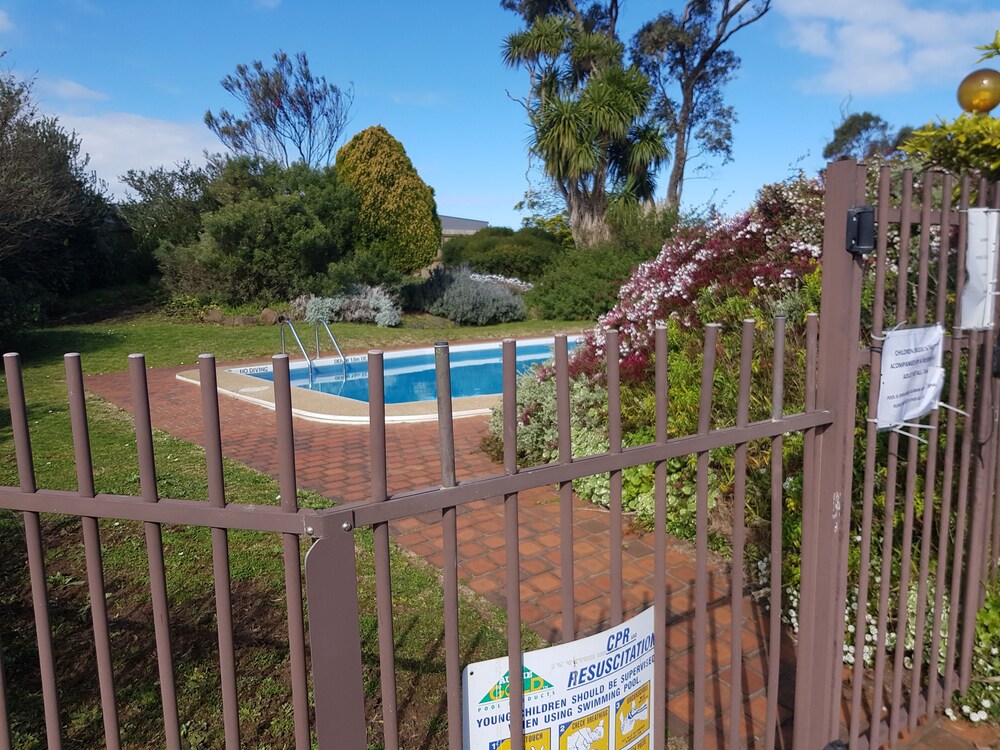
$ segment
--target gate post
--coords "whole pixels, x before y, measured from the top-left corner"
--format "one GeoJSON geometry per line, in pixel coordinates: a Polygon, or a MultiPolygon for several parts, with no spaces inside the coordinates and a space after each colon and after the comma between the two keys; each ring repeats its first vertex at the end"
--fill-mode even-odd
{"type": "Polygon", "coordinates": [[[842,535],[849,533],[858,362],[860,343],[860,313],[863,260],[847,251],[847,211],[865,202],[866,169],[851,159],[828,164],[826,179],[817,392],[816,408],[832,413],[833,423],[818,430],[813,453],[804,457],[806,475],[803,502],[799,623],[800,627],[796,670],[794,748],[821,748],[838,736],[842,656],[835,647],[844,628],[844,597],[840,589],[842,535]]]}
{"type": "Polygon", "coordinates": [[[362,668],[357,578],[353,524],[347,520],[340,529],[330,523],[332,536],[318,539],[306,553],[305,562],[310,647],[314,694],[316,739],[319,750],[338,748],[363,748],[368,747],[362,668]]]}

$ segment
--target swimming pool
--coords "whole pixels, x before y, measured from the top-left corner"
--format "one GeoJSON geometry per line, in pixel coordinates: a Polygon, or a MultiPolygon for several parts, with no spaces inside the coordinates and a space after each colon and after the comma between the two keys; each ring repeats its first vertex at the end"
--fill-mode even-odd
{"type": "MultiPolygon", "coordinates": [[[[436,401],[435,357],[433,348],[397,352],[387,352],[383,355],[385,404],[389,405],[436,401]]],[[[502,390],[502,343],[495,343],[449,346],[452,398],[459,399],[500,394],[502,390]]],[[[296,362],[290,367],[291,386],[361,402],[368,403],[368,355],[348,356],[345,360],[314,360],[311,374],[306,362],[296,362]]],[[[522,374],[533,365],[551,359],[553,355],[553,339],[536,339],[517,342],[517,371],[522,374]]],[[[230,368],[229,372],[269,381],[274,381],[270,365],[230,368]]],[[[571,349],[576,343],[575,337],[567,343],[571,349]]]]}

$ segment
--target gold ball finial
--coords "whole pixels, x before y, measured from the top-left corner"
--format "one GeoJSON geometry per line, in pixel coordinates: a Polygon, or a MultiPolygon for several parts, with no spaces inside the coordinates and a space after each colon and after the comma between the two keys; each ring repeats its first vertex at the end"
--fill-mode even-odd
{"type": "Polygon", "coordinates": [[[1000,72],[988,68],[984,68],[971,73],[963,79],[959,86],[957,94],[958,101],[963,110],[975,114],[986,114],[1000,103],[1000,72]]]}

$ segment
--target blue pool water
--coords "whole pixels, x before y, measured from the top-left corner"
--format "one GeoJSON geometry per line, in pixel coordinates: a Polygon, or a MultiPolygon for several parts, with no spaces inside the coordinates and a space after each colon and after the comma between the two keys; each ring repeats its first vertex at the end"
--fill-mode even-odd
{"type": "MultiPolygon", "coordinates": [[[[404,352],[391,352],[384,354],[384,379],[385,403],[394,404],[436,400],[434,353],[432,349],[404,352]]],[[[502,354],[501,343],[450,347],[452,398],[498,394],[502,392],[502,354]]],[[[367,357],[347,357],[346,372],[339,359],[332,362],[320,360],[314,365],[311,382],[306,366],[293,366],[290,373],[292,386],[331,394],[368,403],[368,369],[367,357]]],[[[517,371],[522,374],[534,364],[553,358],[553,342],[549,341],[517,342],[517,371]]],[[[274,377],[270,367],[238,368],[232,371],[272,381],[274,377]]],[[[569,340],[569,348],[574,347],[575,341],[569,340]]]]}

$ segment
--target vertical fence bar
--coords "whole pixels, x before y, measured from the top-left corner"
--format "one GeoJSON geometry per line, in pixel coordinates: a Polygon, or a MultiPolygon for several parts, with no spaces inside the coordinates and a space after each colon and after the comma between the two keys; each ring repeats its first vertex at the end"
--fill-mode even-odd
{"type": "MultiPolygon", "coordinates": [[[[941,639],[945,602],[950,600],[945,588],[945,578],[948,567],[948,555],[951,527],[954,461],[956,444],[957,413],[949,409],[946,418],[946,437],[943,463],[941,500],[938,525],[936,568],[934,584],[935,604],[931,633],[930,650],[932,668],[928,665],[928,697],[926,719],[932,719],[938,699],[946,706],[950,705],[951,694],[945,693],[939,698],[938,694],[942,686],[941,680],[948,671],[941,654],[941,639]]],[[[956,327],[952,333],[948,401],[949,405],[956,405],[958,400],[963,334],[956,327]]]]}
{"type": "Polygon", "coordinates": [[[911,169],[906,169],[903,174],[900,210],[899,237],[899,252],[896,297],[896,315],[895,324],[900,325],[907,322],[909,283],[911,220],[913,193],[913,175],[911,169]]]}
{"type": "MultiPolygon", "coordinates": [[[[623,538],[622,474],[620,470],[610,472],[609,483],[609,525],[610,625],[615,626],[623,621],[623,562],[622,558],[623,538]]],[[[621,454],[622,446],[619,332],[615,329],[606,331],[606,356],[609,424],[609,452],[613,454],[621,454]]]]}
{"type": "MultiPolygon", "coordinates": [[[[573,511],[573,501],[572,482],[567,481],[559,483],[560,509],[560,543],[562,611],[562,643],[572,641],[575,636],[575,597],[573,511]]],[[[572,451],[569,378],[568,365],[568,346],[565,334],[560,334],[555,337],[555,355],[557,390],[558,438],[559,463],[572,463],[572,451]]]]}
{"type": "MultiPolygon", "coordinates": [[[[977,417],[975,426],[974,479],[968,539],[968,557],[966,573],[960,661],[960,677],[959,688],[963,693],[968,689],[972,675],[972,661],[978,610],[984,601],[983,568],[986,495],[988,477],[987,452],[992,424],[992,398],[991,368],[993,356],[993,336],[987,333],[982,336],[983,345],[982,364],[980,370],[981,381],[978,390],[978,401],[975,411],[970,412],[977,417]]],[[[973,378],[975,371],[970,366],[969,377],[973,378]]]]}
{"type": "MultiPolygon", "coordinates": [[[[955,619],[952,614],[954,602],[945,586],[951,525],[951,513],[954,479],[954,458],[958,437],[958,417],[954,411],[948,410],[946,425],[946,440],[942,481],[941,523],[938,536],[937,569],[935,588],[937,604],[931,642],[931,651],[936,664],[935,674],[944,677],[942,704],[947,707],[951,702],[951,693],[946,687],[949,683],[951,669],[946,652],[943,661],[940,652],[940,644],[945,599],[949,602],[949,624],[955,619]]],[[[960,299],[964,289],[965,277],[965,254],[962,250],[965,246],[967,234],[966,210],[969,200],[970,182],[967,175],[961,179],[959,198],[955,298],[960,299]]],[[[969,345],[968,339],[961,331],[960,310],[957,306],[953,313],[952,356],[949,378],[949,404],[958,405],[959,383],[961,371],[962,345],[969,345]]],[[[929,686],[928,719],[933,716],[936,693],[940,684],[938,679],[932,679],[929,686]]],[[[959,531],[956,526],[956,545],[959,531]]]]}
{"type": "MultiPolygon", "coordinates": [[[[120,731],[116,704],[103,565],[98,520],[91,517],[82,517],[81,524],[83,531],[89,593],[104,730],[108,750],[118,750],[121,746],[120,731]]],[[[65,354],[64,361],[73,438],[78,490],[80,497],[92,498],[96,496],[80,355],[76,353],[65,354]]]]}
{"type": "MultiPolygon", "coordinates": [[[[962,592],[961,587],[964,551],[968,540],[966,536],[966,523],[968,512],[968,491],[973,434],[972,417],[966,417],[963,422],[957,493],[957,511],[954,530],[954,546],[951,567],[950,595],[944,688],[945,696],[950,696],[958,687],[955,680],[957,676],[955,660],[957,652],[958,623],[962,609],[962,592]]],[[[979,331],[973,329],[969,334],[966,364],[966,377],[963,408],[970,414],[975,400],[975,388],[979,346],[981,335],[979,331]]]]}
{"type": "MultiPolygon", "coordinates": [[[[878,441],[876,423],[869,420],[866,424],[864,476],[862,494],[862,516],[860,534],[859,567],[854,639],[851,702],[849,725],[849,744],[852,749],[858,746],[861,728],[861,712],[866,670],[865,660],[869,589],[870,584],[875,472],[878,441]]],[[[888,238],[888,215],[891,184],[888,165],[880,169],[877,214],[879,218],[875,268],[874,297],[872,307],[872,327],[870,334],[868,414],[876,414],[881,380],[874,374],[880,372],[882,355],[888,238]]]]}
{"type": "Polygon", "coordinates": [[[898,435],[894,432],[888,436],[888,457],[886,469],[886,483],[883,524],[882,563],[879,576],[876,581],[879,587],[879,601],[877,627],[874,641],[875,653],[875,663],[870,744],[874,746],[880,743],[881,721],[884,702],[885,673],[887,657],[886,650],[886,639],[892,568],[897,469],[898,461],[898,435]]]}
{"type": "Polygon", "coordinates": [[[889,733],[889,748],[893,750],[897,746],[900,728],[900,717],[903,706],[902,692],[903,678],[903,663],[905,647],[908,612],[908,603],[914,519],[914,494],[916,474],[917,450],[916,430],[911,427],[907,434],[911,435],[907,447],[907,462],[905,493],[903,505],[903,526],[896,620],[895,645],[893,653],[893,678],[890,702],[889,733]]]}
{"type": "MultiPolygon", "coordinates": [[[[783,491],[783,438],[780,434],[771,439],[770,473],[771,479],[770,579],[770,598],[768,640],[768,673],[766,687],[765,747],[775,748],[780,674],[782,593],[783,491]]],[[[785,344],[785,317],[775,317],[774,324],[773,376],[771,403],[771,419],[777,422],[783,415],[785,344]]],[[[811,344],[815,351],[816,320],[814,315],[807,320],[807,347],[811,344]]],[[[807,357],[806,390],[808,403],[810,388],[811,371],[807,357]]]]}
{"type": "MultiPolygon", "coordinates": [[[[934,172],[926,171],[923,176],[920,198],[921,203],[920,216],[920,232],[918,250],[918,277],[916,307],[916,324],[923,325],[926,321],[928,301],[928,289],[930,273],[930,253],[931,213],[933,198],[933,182],[934,172]]],[[[942,197],[946,202],[948,197],[942,197]]]]}
{"type": "Polygon", "coordinates": [[[815,456],[815,485],[804,489],[800,615],[800,634],[797,673],[809,675],[809,679],[796,681],[795,716],[809,717],[808,722],[795,722],[795,747],[822,747],[831,739],[837,720],[839,697],[830,695],[834,670],[840,670],[842,655],[834,653],[837,636],[834,629],[843,627],[843,602],[839,601],[839,585],[835,576],[842,567],[839,561],[830,566],[828,556],[821,559],[824,550],[841,550],[839,534],[848,532],[840,523],[851,490],[858,351],[860,332],[860,302],[862,263],[846,251],[846,211],[865,202],[865,168],[848,160],[828,165],[826,198],[824,204],[823,281],[819,351],[818,408],[831,410],[835,421],[818,432],[815,456]]]}
{"type": "Polygon", "coordinates": [[[2,649],[2,642],[0,642],[0,750],[11,750],[11,742],[9,726],[10,722],[6,693],[6,678],[3,664],[2,649]]]}
{"type": "MultiPolygon", "coordinates": [[[[928,446],[924,472],[924,510],[921,528],[921,544],[918,574],[918,597],[915,624],[915,653],[911,674],[907,729],[911,732],[915,731],[917,725],[923,666],[923,646],[926,639],[926,623],[928,602],[931,546],[934,528],[934,512],[940,432],[940,410],[934,409],[929,418],[928,446]]],[[[942,204],[939,230],[937,292],[934,319],[941,326],[945,325],[945,304],[947,296],[947,272],[950,237],[951,175],[945,175],[942,188],[942,204]]],[[[925,210],[929,211],[932,185],[927,185],[924,192],[925,210]]],[[[929,673],[928,686],[928,699],[930,695],[930,687],[936,680],[936,676],[929,673]]],[[[941,515],[941,524],[947,523],[946,516],[941,515]]],[[[930,230],[928,218],[926,226],[928,234],[930,230]]],[[[930,658],[936,659],[932,653],[930,658]]]]}
{"type": "MultiPolygon", "coordinates": [[[[237,686],[228,541],[228,531],[223,528],[213,528],[211,532],[213,568],[220,667],[220,677],[225,738],[227,748],[238,749],[240,745],[239,710],[237,686]]],[[[220,420],[215,359],[212,354],[200,354],[199,367],[209,504],[220,508],[226,505],[220,420]]]]}
{"type": "MultiPolygon", "coordinates": [[[[989,580],[995,583],[1000,575],[1000,442],[996,442],[994,454],[994,475],[993,484],[994,490],[990,496],[992,507],[992,535],[987,557],[990,561],[989,580]]],[[[995,394],[995,399],[1000,403],[1000,394],[995,394]]]]}
{"type": "MultiPolygon", "coordinates": [[[[384,740],[386,750],[399,750],[397,694],[395,672],[389,533],[388,521],[374,524],[374,550],[376,581],[376,599],[384,740]]],[[[384,384],[384,368],[383,353],[377,349],[368,352],[369,390],[370,473],[371,479],[371,497],[373,501],[382,502],[388,499],[386,453],[384,384]]]]}
{"type": "MultiPolygon", "coordinates": [[[[879,579],[880,595],[878,630],[876,637],[876,661],[873,697],[872,743],[879,739],[881,730],[881,713],[885,698],[883,694],[886,664],[888,659],[887,646],[887,632],[889,609],[889,593],[891,589],[892,559],[894,552],[895,524],[895,506],[899,457],[899,434],[895,431],[888,437],[888,451],[883,546],[883,562],[879,579]]],[[[911,231],[912,191],[913,187],[912,170],[904,170],[900,211],[898,272],[896,290],[896,326],[907,322],[909,269],[910,259],[909,244],[911,231]]],[[[889,710],[889,735],[886,739],[891,746],[895,742],[892,726],[895,714],[895,697],[890,693],[889,710]]]]}
{"type": "MultiPolygon", "coordinates": [[[[959,600],[953,562],[951,579],[947,593],[949,597],[948,614],[948,631],[944,662],[944,704],[950,707],[954,684],[955,633],[953,629],[959,612],[959,600]]],[[[965,255],[963,249],[968,241],[969,226],[967,212],[972,185],[968,175],[964,175],[959,187],[958,237],[955,288],[955,299],[961,299],[965,286],[965,255]]],[[[965,509],[961,493],[969,466],[966,462],[965,469],[959,468],[958,487],[954,489],[956,507],[954,556],[958,556],[965,523],[965,509]]],[[[948,412],[948,418],[952,455],[952,460],[945,463],[945,480],[954,462],[955,445],[961,436],[962,444],[959,448],[959,462],[963,460],[965,448],[966,420],[962,421],[962,431],[957,430],[958,419],[955,412],[948,412]]],[[[954,314],[954,333],[965,341],[966,363],[971,359],[972,339],[961,331],[961,310],[957,305],[954,314]]],[[[962,346],[957,346],[952,356],[959,358],[958,364],[951,362],[955,396],[951,402],[954,406],[957,402],[958,377],[961,370],[962,346]]],[[[938,552],[939,564],[947,568],[947,547],[944,553],[938,552]]],[[[964,404],[972,404],[967,387],[963,392],[964,404]]],[[[946,486],[950,496],[953,487],[950,481],[946,486]]],[[[971,385],[966,378],[966,386],[971,385]]]]}
{"type": "MultiPolygon", "coordinates": [[[[457,534],[457,509],[453,506],[442,509],[444,624],[446,686],[449,750],[461,750],[462,744],[461,673],[460,668],[459,635],[458,561],[457,534]]],[[[434,344],[439,453],[442,487],[454,487],[456,483],[454,432],[451,387],[449,346],[447,341],[439,341],[434,344]]]]}
{"type": "Polygon", "coordinates": [[[434,343],[436,398],[438,423],[439,455],[442,487],[454,487],[456,482],[453,412],[452,405],[449,345],[447,341],[439,341],[434,343]]]}
{"type": "MultiPolygon", "coordinates": [[[[731,614],[730,633],[732,646],[729,715],[730,720],[729,747],[738,747],[742,713],[742,642],[744,578],[745,520],[747,462],[747,443],[741,443],[736,446],[734,459],[733,542],[731,584],[731,614]]],[[[744,428],[749,422],[750,389],[753,358],[753,340],[755,320],[743,320],[736,425],[744,428]]]]}
{"type": "MultiPolygon", "coordinates": [[[[1000,501],[997,496],[1000,491],[1000,441],[997,437],[1000,431],[1000,378],[995,378],[991,381],[993,402],[992,417],[993,430],[990,439],[990,448],[986,451],[992,463],[989,490],[986,494],[987,502],[987,520],[984,524],[984,552],[987,562],[983,572],[985,581],[995,581],[1000,567],[1000,501]]],[[[993,194],[992,207],[1000,210],[1000,181],[992,184],[993,194]]],[[[1000,299],[994,307],[994,326],[1000,319],[1000,299]]],[[[994,347],[1000,347],[1000,341],[995,340],[994,347]]]]}
{"type": "Polygon", "coordinates": [[[307,552],[305,558],[306,583],[310,630],[310,647],[314,692],[316,737],[319,750],[332,750],[369,747],[367,738],[355,549],[353,527],[350,521],[346,523],[330,537],[318,539],[307,552]]]}
{"type": "MultiPolygon", "coordinates": [[[[666,636],[666,613],[668,596],[666,578],[666,461],[660,460],[654,464],[654,677],[653,684],[654,750],[664,750],[666,729],[666,659],[667,655],[666,636]]],[[[654,335],[655,357],[654,363],[655,395],[655,439],[657,444],[665,444],[668,440],[668,392],[667,388],[668,362],[667,330],[665,325],[657,324],[654,335]]]]}
{"type": "MultiPolygon", "coordinates": [[[[524,679],[516,680],[514,676],[523,674],[522,642],[521,638],[520,569],[518,522],[518,493],[504,495],[504,524],[506,579],[508,670],[510,689],[510,750],[524,750],[523,723],[520,719],[524,710],[524,679]]],[[[505,475],[510,476],[518,472],[516,436],[517,427],[516,360],[516,340],[504,339],[502,346],[503,459],[505,475]]]]}
{"type": "MultiPolygon", "coordinates": [[[[23,514],[32,598],[37,640],[47,742],[49,748],[57,750],[62,746],[59,707],[45,570],[40,518],[38,513],[27,511],[23,514]]],[[[36,492],[35,477],[20,359],[17,353],[4,354],[4,368],[7,381],[8,401],[21,491],[25,493],[36,492]]]]}
{"type": "MultiPolygon", "coordinates": [[[[894,750],[898,742],[903,702],[904,653],[909,612],[909,594],[914,524],[914,510],[919,446],[916,429],[911,428],[908,432],[911,436],[907,444],[903,534],[902,538],[896,636],[893,667],[893,679],[889,728],[889,750],[894,750]]],[[[917,294],[915,308],[915,321],[918,326],[926,323],[930,243],[930,216],[932,197],[932,172],[924,173],[921,192],[920,231],[918,250],[918,265],[917,294]]],[[[929,449],[936,444],[928,442],[929,449]]],[[[916,694],[910,697],[915,703],[916,694]]]]}
{"type": "MultiPolygon", "coordinates": [[[[309,722],[308,683],[306,668],[304,619],[300,549],[298,534],[282,534],[284,577],[286,600],[295,741],[298,750],[308,749],[311,743],[309,722]]],[[[271,359],[274,376],[274,396],[279,469],[279,489],[282,510],[287,513],[298,513],[294,439],[289,370],[289,359],[287,355],[276,355],[271,359]]]]}
{"type": "MultiPolygon", "coordinates": [[[[697,456],[696,496],[697,500],[696,523],[695,620],[693,740],[694,747],[703,747],[705,742],[707,645],[707,608],[708,586],[707,558],[708,554],[708,485],[709,453],[703,450],[697,456]]],[[[700,393],[698,434],[708,434],[711,427],[711,414],[716,353],[720,325],[708,324],[705,332],[700,393]]]]}
{"type": "MultiPolygon", "coordinates": [[[[169,750],[178,750],[181,746],[169,617],[169,603],[167,591],[161,528],[159,523],[145,522],[144,529],[148,562],[157,656],[166,743],[169,750]]],[[[130,354],[128,360],[132,396],[140,480],[140,490],[143,501],[153,503],[158,502],[158,496],[149,399],[144,354],[130,354]]]]}

